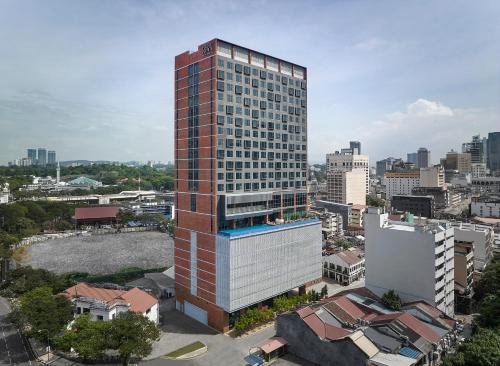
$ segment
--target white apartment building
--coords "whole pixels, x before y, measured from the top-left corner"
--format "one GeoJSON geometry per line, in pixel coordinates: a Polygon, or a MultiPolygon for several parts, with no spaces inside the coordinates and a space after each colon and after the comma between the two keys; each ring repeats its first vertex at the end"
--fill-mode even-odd
{"type": "Polygon", "coordinates": [[[391,200],[393,195],[412,195],[413,188],[420,186],[420,170],[414,170],[412,171],[400,171],[386,172],[384,177],[384,181],[386,189],[386,198],[391,200]]]}
{"type": "Polygon", "coordinates": [[[360,169],[354,169],[350,171],[340,170],[333,170],[327,173],[327,197],[328,201],[344,204],[362,205],[366,205],[366,176],[364,171],[360,169]]]}
{"type": "Polygon", "coordinates": [[[330,154],[326,154],[326,169],[327,173],[334,171],[350,171],[356,169],[361,169],[365,174],[365,188],[366,186],[365,194],[369,194],[370,182],[370,177],[369,158],[367,155],[363,155],[352,153],[351,154],[352,150],[347,149],[343,149],[341,153],[337,152],[330,154]]]}
{"type": "Polygon", "coordinates": [[[471,172],[472,178],[482,178],[487,176],[488,170],[485,163],[472,163],[471,166],[471,172]]]}
{"type": "Polygon", "coordinates": [[[475,216],[486,217],[500,217],[500,199],[496,198],[482,198],[480,199],[473,199],[471,203],[471,215],[475,216]]]}
{"type": "Polygon", "coordinates": [[[96,287],[90,285],[86,283],[79,283],[65,290],[63,294],[69,298],[73,303],[75,307],[75,315],[76,317],[82,314],[89,314],[92,320],[109,320],[113,319],[120,313],[129,311],[142,314],[157,325],[159,321],[159,311],[158,300],[151,295],[137,288],[133,288],[129,291],[108,288],[96,287]]]}
{"type": "Polygon", "coordinates": [[[450,223],[454,229],[455,244],[472,244],[474,256],[474,268],[477,270],[482,271],[486,265],[490,262],[493,257],[494,243],[494,231],[492,227],[484,225],[456,222],[450,223]]]}
{"type": "Polygon", "coordinates": [[[0,184],[0,204],[4,204],[9,202],[9,198],[10,192],[9,187],[9,183],[5,183],[2,187],[0,184]]]}
{"type": "Polygon", "coordinates": [[[346,250],[330,254],[326,252],[323,256],[323,276],[330,278],[341,284],[346,286],[364,277],[365,269],[365,259],[354,251],[346,250]]]}
{"type": "Polygon", "coordinates": [[[381,214],[379,209],[370,207],[365,215],[365,247],[366,287],[380,297],[392,288],[399,295],[404,302],[423,300],[436,307],[450,316],[454,316],[454,230],[448,222],[432,222],[425,220],[417,224],[413,224],[396,221],[390,221],[387,214],[381,214]]]}
{"type": "Polygon", "coordinates": [[[420,187],[443,187],[445,183],[444,169],[440,166],[431,166],[433,167],[421,168],[420,171],[420,184],[419,182],[420,187]]]}

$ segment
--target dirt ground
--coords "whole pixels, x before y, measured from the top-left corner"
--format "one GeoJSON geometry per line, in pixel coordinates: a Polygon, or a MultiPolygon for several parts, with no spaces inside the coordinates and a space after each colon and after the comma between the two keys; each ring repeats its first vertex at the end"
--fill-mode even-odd
{"type": "Polygon", "coordinates": [[[57,273],[76,272],[86,272],[92,274],[107,274],[116,272],[126,267],[152,268],[159,267],[168,267],[173,265],[173,241],[166,233],[154,232],[138,232],[136,233],[125,233],[74,237],[51,240],[31,245],[28,250],[27,259],[21,264],[46,269],[57,273]]]}

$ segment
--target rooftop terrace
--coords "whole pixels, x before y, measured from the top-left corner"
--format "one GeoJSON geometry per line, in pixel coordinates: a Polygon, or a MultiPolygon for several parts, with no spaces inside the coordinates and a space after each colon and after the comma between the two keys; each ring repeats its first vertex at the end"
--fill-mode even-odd
{"type": "Polygon", "coordinates": [[[248,236],[261,234],[275,231],[279,231],[294,228],[302,227],[320,223],[321,221],[317,219],[306,219],[308,220],[303,220],[282,224],[273,225],[269,224],[259,225],[248,227],[234,229],[224,230],[219,232],[218,235],[220,235],[232,238],[248,236]]]}

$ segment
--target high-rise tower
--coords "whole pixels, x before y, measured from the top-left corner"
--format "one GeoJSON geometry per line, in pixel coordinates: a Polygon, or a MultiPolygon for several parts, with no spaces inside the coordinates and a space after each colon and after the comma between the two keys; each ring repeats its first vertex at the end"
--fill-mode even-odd
{"type": "Polygon", "coordinates": [[[241,309],[263,303],[296,287],[304,290],[307,284],[321,277],[321,224],[314,220],[298,220],[305,216],[307,207],[306,177],[307,171],[307,73],[304,67],[223,41],[214,39],[198,47],[197,51],[182,53],[175,58],[175,127],[176,211],[175,252],[176,306],[179,310],[220,330],[226,330],[238,317],[241,309]]]}

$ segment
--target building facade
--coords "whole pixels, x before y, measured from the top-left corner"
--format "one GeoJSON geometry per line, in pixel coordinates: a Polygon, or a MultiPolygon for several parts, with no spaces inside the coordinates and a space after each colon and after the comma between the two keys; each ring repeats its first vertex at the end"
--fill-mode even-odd
{"type": "Polygon", "coordinates": [[[386,198],[391,199],[393,195],[411,195],[414,188],[420,186],[420,170],[408,170],[406,171],[396,171],[386,172],[384,177],[384,181],[386,189],[386,198]]]}
{"type": "Polygon", "coordinates": [[[346,286],[350,285],[351,283],[364,277],[365,271],[365,259],[355,253],[348,250],[332,253],[324,253],[323,258],[323,276],[333,279],[336,282],[346,286]]]}
{"type": "Polygon", "coordinates": [[[490,171],[496,173],[500,172],[500,132],[491,132],[488,134],[487,151],[487,161],[488,167],[490,171]]]}
{"type": "Polygon", "coordinates": [[[462,144],[462,153],[470,153],[471,157],[471,163],[486,163],[487,157],[487,138],[481,138],[479,134],[474,136],[472,136],[472,140],[470,142],[466,142],[462,144]]]}
{"type": "Polygon", "coordinates": [[[56,158],[56,152],[53,150],[49,150],[47,154],[47,164],[51,165],[55,165],[57,161],[56,158]]]}
{"type": "Polygon", "coordinates": [[[369,208],[365,218],[365,247],[366,287],[380,297],[390,290],[394,290],[404,302],[423,300],[436,307],[448,315],[453,317],[454,311],[454,230],[449,224],[424,221],[414,224],[390,221],[387,214],[381,214],[378,208],[369,208]]]}
{"type": "Polygon", "coordinates": [[[37,157],[37,165],[44,166],[47,164],[47,150],[44,148],[38,148],[37,157]]]}
{"type": "Polygon", "coordinates": [[[360,155],[356,149],[346,149],[349,151],[337,152],[330,154],[326,154],[326,168],[327,174],[336,171],[345,171],[362,170],[365,174],[365,194],[369,194],[369,181],[370,177],[369,166],[369,157],[366,155],[360,155]]]}
{"type": "Polygon", "coordinates": [[[472,198],[471,205],[471,215],[475,216],[486,217],[500,217],[500,198],[491,197],[480,197],[478,198],[472,198]]]}
{"type": "MultiPolygon", "coordinates": [[[[257,240],[251,227],[274,225],[305,216],[307,205],[307,72],[304,67],[220,40],[215,39],[199,46],[196,51],[183,53],[175,57],[175,120],[176,198],[175,269],[177,308],[196,319],[225,332],[242,308],[257,304],[267,297],[277,296],[290,289],[321,277],[321,268],[307,276],[302,276],[300,285],[294,281],[276,284],[272,289],[255,293],[237,294],[234,285],[239,275],[250,281],[258,280],[259,267],[235,267],[232,261],[221,267],[221,260],[241,255],[234,250],[249,250],[249,260],[256,258],[255,247],[230,246],[232,242],[257,240]],[[249,229],[244,237],[234,236],[230,230],[249,229]]],[[[270,252],[278,251],[280,245],[289,245],[290,252],[300,251],[302,243],[271,242],[266,238],[277,235],[286,241],[285,231],[290,230],[299,238],[305,230],[313,236],[311,243],[318,250],[310,250],[294,264],[321,262],[321,222],[307,226],[290,228],[286,226],[257,234],[270,252]]],[[[294,278],[295,267],[282,269],[283,277],[294,278]]]]}
{"type": "Polygon", "coordinates": [[[431,164],[431,154],[429,150],[426,148],[422,147],[418,149],[417,154],[417,158],[416,167],[419,168],[426,168],[430,166],[431,164]]]}
{"type": "Polygon", "coordinates": [[[443,187],[445,182],[444,169],[439,165],[434,166],[420,169],[420,178],[419,187],[443,187]]]}
{"type": "Polygon", "coordinates": [[[474,268],[479,271],[482,271],[493,258],[494,242],[494,231],[492,227],[484,225],[457,222],[453,222],[452,225],[454,229],[455,241],[455,245],[461,244],[464,245],[471,245],[474,255],[474,268]]]}
{"type": "Polygon", "coordinates": [[[435,201],[433,195],[410,195],[408,196],[394,195],[391,200],[391,206],[394,211],[403,212],[408,212],[414,215],[429,218],[433,218],[435,210],[435,201]]]}
{"type": "Polygon", "coordinates": [[[27,150],[27,158],[31,160],[32,164],[36,164],[37,160],[37,150],[34,148],[30,148],[28,149],[27,150]]]}
{"type": "Polygon", "coordinates": [[[366,173],[360,169],[354,169],[350,171],[340,170],[333,170],[327,173],[327,200],[334,202],[343,204],[366,205],[366,173]]]}

